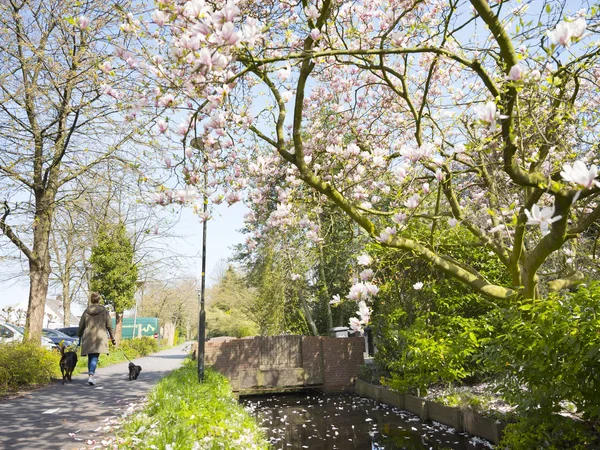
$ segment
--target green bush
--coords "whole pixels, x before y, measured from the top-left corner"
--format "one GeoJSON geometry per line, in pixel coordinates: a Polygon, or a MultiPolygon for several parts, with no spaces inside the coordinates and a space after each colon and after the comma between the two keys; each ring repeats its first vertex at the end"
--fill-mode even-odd
{"type": "Polygon", "coordinates": [[[60,376],[59,362],[60,360],[60,353],[48,350],[32,343],[16,343],[0,344],[0,394],[5,394],[10,391],[20,388],[29,386],[33,386],[46,383],[60,376]]]}
{"type": "Polygon", "coordinates": [[[175,450],[185,450],[194,448],[219,449],[268,449],[269,447],[260,428],[256,422],[236,400],[233,395],[227,379],[210,368],[206,370],[204,383],[198,383],[197,374],[197,367],[194,361],[188,360],[183,366],[161,380],[148,397],[148,401],[143,410],[132,415],[124,425],[122,430],[117,436],[117,444],[119,448],[152,449],[165,449],[168,445],[175,450]]]}
{"type": "Polygon", "coordinates": [[[121,341],[120,345],[120,349],[126,353],[129,358],[144,356],[154,353],[159,351],[159,343],[155,338],[147,336],[144,337],[121,341]]]}
{"type": "Polygon", "coordinates": [[[461,381],[474,374],[477,367],[473,356],[480,352],[480,342],[481,334],[490,328],[482,318],[450,317],[431,313],[420,317],[409,327],[396,332],[397,358],[393,360],[387,358],[386,365],[391,374],[383,383],[401,392],[416,392],[421,395],[425,395],[429,386],[440,383],[447,384],[461,381]]]}
{"type": "Polygon", "coordinates": [[[549,414],[562,410],[566,402],[572,402],[585,419],[600,420],[600,283],[596,282],[587,287],[580,287],[577,292],[564,295],[554,294],[543,300],[523,300],[516,307],[506,310],[496,318],[499,334],[486,342],[486,349],[482,356],[483,360],[499,373],[503,374],[502,393],[509,402],[519,405],[525,415],[549,414]]]}
{"type": "Polygon", "coordinates": [[[599,444],[597,435],[585,424],[581,422],[577,422],[559,415],[554,415],[541,418],[521,419],[517,422],[509,425],[505,428],[502,439],[497,448],[513,450],[562,450],[566,449],[577,450],[583,450],[599,444]]]}

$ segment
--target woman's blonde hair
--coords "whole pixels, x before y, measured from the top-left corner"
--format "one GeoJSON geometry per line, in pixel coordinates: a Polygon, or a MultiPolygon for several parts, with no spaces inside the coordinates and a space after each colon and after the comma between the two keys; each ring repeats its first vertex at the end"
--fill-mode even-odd
{"type": "Polygon", "coordinates": [[[100,303],[101,297],[101,295],[100,294],[96,292],[92,292],[90,297],[90,301],[92,304],[96,304],[100,303]]]}

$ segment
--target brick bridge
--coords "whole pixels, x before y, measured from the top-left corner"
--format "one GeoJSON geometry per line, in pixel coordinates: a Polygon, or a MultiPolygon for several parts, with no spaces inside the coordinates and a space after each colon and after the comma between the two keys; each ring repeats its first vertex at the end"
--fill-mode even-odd
{"type": "Polygon", "coordinates": [[[344,338],[285,335],[281,336],[258,337],[226,340],[208,340],[205,345],[205,364],[211,366],[229,379],[233,390],[242,393],[249,393],[269,391],[283,391],[310,387],[326,391],[341,391],[353,386],[363,362],[364,338],[344,338]]]}

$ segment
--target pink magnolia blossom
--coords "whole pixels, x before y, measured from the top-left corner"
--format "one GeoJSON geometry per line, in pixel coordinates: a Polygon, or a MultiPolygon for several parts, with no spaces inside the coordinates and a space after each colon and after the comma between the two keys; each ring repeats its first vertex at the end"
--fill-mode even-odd
{"type": "Polygon", "coordinates": [[[383,243],[390,243],[395,235],[397,234],[397,228],[387,227],[386,229],[382,231],[378,237],[376,239],[378,242],[383,243]]]}
{"type": "Polygon", "coordinates": [[[418,207],[420,199],[419,195],[415,193],[404,202],[404,205],[408,208],[409,208],[413,209],[418,207]]]}
{"type": "Polygon", "coordinates": [[[340,303],[341,302],[341,298],[340,295],[336,295],[338,294],[334,295],[333,296],[329,303],[332,305],[336,305],[340,303]]]}
{"type": "Polygon", "coordinates": [[[311,36],[314,41],[315,39],[315,41],[319,39],[321,35],[321,33],[319,29],[313,28],[310,33],[311,36]]]}
{"type": "Polygon", "coordinates": [[[168,107],[173,105],[174,103],[174,95],[172,94],[166,94],[161,97],[160,97],[158,101],[158,105],[162,107],[168,107]]]}
{"type": "Polygon", "coordinates": [[[79,28],[83,30],[87,29],[90,23],[90,19],[87,16],[83,15],[78,18],[78,24],[79,28]]]}
{"type": "Polygon", "coordinates": [[[291,75],[291,67],[292,66],[288,65],[286,67],[281,69],[278,71],[277,76],[282,82],[287,80],[291,75]]]}
{"type": "Polygon", "coordinates": [[[167,22],[169,15],[162,11],[157,9],[151,15],[152,19],[158,26],[163,27],[166,22],[167,22]]]}
{"type": "Polygon", "coordinates": [[[163,160],[165,164],[166,168],[171,168],[172,166],[172,162],[171,158],[167,156],[163,160]]]}
{"type": "Polygon", "coordinates": [[[103,72],[107,74],[113,70],[111,62],[107,60],[108,61],[104,61],[100,66],[100,68],[103,72]]]}
{"type": "Polygon", "coordinates": [[[366,269],[361,272],[360,272],[359,276],[362,281],[366,281],[370,280],[373,276],[374,273],[372,269],[366,269]]]}
{"type": "Polygon", "coordinates": [[[510,68],[509,74],[507,78],[512,81],[519,81],[523,78],[524,72],[522,68],[519,64],[517,64],[510,68]]]}
{"type": "Polygon", "coordinates": [[[569,47],[573,41],[580,39],[584,34],[586,30],[586,22],[584,18],[581,17],[573,21],[563,21],[559,22],[553,31],[548,31],[547,34],[552,44],[556,44],[569,47]]]}
{"type": "Polygon", "coordinates": [[[168,128],[168,125],[166,121],[162,119],[160,119],[157,123],[158,129],[160,134],[162,134],[166,132],[168,128]]]}

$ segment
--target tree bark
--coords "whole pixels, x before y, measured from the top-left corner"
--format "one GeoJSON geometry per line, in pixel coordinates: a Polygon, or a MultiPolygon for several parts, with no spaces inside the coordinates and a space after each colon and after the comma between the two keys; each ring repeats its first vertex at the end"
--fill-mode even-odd
{"type": "Polygon", "coordinates": [[[302,289],[298,289],[298,295],[304,310],[306,320],[310,330],[313,336],[318,336],[318,331],[313,319],[310,309],[303,294],[302,289]]]}
{"type": "Polygon", "coordinates": [[[32,252],[32,256],[29,260],[30,278],[30,284],[29,301],[25,326],[26,334],[25,339],[38,343],[40,342],[43,327],[44,313],[49,284],[49,278],[51,270],[50,265],[50,255],[49,248],[50,230],[53,210],[50,204],[54,197],[51,193],[42,191],[42,195],[36,195],[36,208],[34,224],[34,235],[32,252]]]}
{"type": "Polygon", "coordinates": [[[114,336],[116,343],[117,346],[119,346],[121,342],[122,338],[123,317],[123,313],[121,312],[115,312],[115,336],[114,336]]]}

